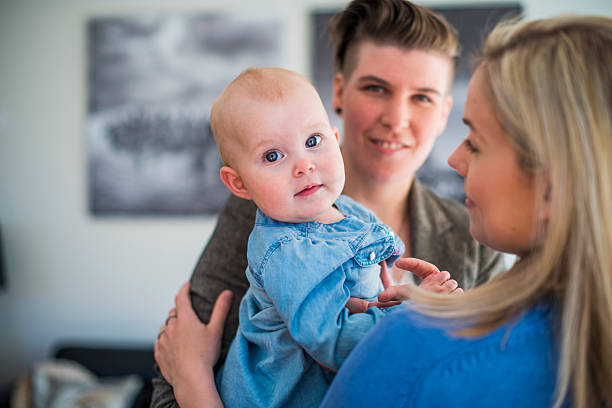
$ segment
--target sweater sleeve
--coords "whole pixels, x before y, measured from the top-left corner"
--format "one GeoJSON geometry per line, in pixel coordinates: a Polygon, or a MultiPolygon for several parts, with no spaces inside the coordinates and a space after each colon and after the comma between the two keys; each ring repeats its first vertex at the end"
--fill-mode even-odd
{"type": "Polygon", "coordinates": [[[263,269],[264,285],[267,292],[292,336],[306,351],[314,359],[323,366],[336,370],[363,336],[385,313],[380,308],[370,308],[367,313],[349,314],[345,305],[350,296],[342,264],[334,265],[328,254],[342,251],[338,248],[330,248],[328,243],[321,241],[311,241],[306,237],[286,242],[269,256],[263,269]]]}
{"type": "MultiPolygon", "coordinates": [[[[410,326],[402,315],[406,312],[398,312],[390,315],[373,330],[368,333],[345,362],[332,383],[320,407],[372,407],[376,406],[405,407],[411,391],[420,386],[419,381],[424,368],[419,356],[412,352],[418,347],[419,336],[407,336],[406,326],[410,326]]],[[[428,356],[422,358],[427,360],[428,356]]]]}
{"type": "MultiPolygon", "coordinates": [[[[219,369],[225,360],[228,350],[237,330],[239,304],[248,287],[248,282],[244,273],[247,263],[246,256],[248,237],[254,223],[256,208],[252,202],[244,200],[231,196],[228,200],[218,219],[216,227],[193,272],[191,279],[191,299],[193,308],[202,322],[208,322],[216,299],[220,292],[225,289],[230,289],[234,294],[232,306],[225,324],[222,341],[221,354],[214,371],[219,369]]],[[[160,374],[153,381],[152,408],[178,408],[171,385],[160,374]]]]}

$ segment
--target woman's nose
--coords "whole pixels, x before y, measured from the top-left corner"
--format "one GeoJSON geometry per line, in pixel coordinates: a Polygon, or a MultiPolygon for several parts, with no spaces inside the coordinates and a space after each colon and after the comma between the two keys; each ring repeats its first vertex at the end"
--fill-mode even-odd
{"type": "Polygon", "coordinates": [[[408,102],[403,98],[394,98],[389,100],[381,116],[380,121],[382,125],[394,131],[404,129],[409,126],[410,118],[410,108],[408,102]]]}
{"type": "Polygon", "coordinates": [[[299,177],[314,171],[315,167],[314,163],[310,160],[303,158],[297,160],[294,166],[294,172],[293,170],[294,177],[299,177]]]}
{"type": "Polygon", "coordinates": [[[464,157],[462,151],[462,144],[457,147],[449,157],[448,162],[449,166],[458,172],[462,177],[466,177],[468,165],[464,157]]]}

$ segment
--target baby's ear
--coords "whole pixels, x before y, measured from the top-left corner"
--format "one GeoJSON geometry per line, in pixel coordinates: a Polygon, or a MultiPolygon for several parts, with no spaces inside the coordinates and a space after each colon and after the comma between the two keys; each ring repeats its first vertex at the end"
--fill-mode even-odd
{"type": "Polygon", "coordinates": [[[232,168],[228,166],[223,166],[220,170],[220,176],[221,180],[233,194],[239,197],[244,199],[251,200],[251,197],[249,193],[247,188],[242,179],[236,171],[232,168]]]}

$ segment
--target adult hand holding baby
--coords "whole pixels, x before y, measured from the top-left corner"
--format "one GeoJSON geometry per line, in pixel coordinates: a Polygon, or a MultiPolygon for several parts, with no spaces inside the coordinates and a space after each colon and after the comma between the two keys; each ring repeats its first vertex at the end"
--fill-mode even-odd
{"type": "Polygon", "coordinates": [[[216,393],[202,386],[199,379],[208,377],[213,378],[212,368],[219,357],[222,333],[224,325],[231,304],[232,294],[229,290],[223,291],[218,297],[208,325],[201,323],[194,311],[190,302],[189,293],[190,285],[187,281],[181,288],[175,299],[175,307],[171,311],[169,317],[163,326],[154,347],[154,355],[163,376],[174,387],[174,393],[181,406],[198,406],[198,402],[207,401],[207,406],[223,406],[216,393]],[[193,380],[187,375],[195,372],[197,380],[193,380]],[[191,359],[190,355],[197,355],[199,359],[191,359]],[[203,343],[208,346],[204,348],[200,347],[203,343]],[[177,388],[177,382],[182,386],[177,388]]]}

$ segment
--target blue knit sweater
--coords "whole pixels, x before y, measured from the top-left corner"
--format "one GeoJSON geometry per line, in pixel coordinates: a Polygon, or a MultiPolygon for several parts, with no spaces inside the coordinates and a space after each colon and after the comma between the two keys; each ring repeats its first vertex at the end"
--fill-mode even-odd
{"type": "Polygon", "coordinates": [[[322,407],[484,407],[547,407],[552,406],[556,377],[558,355],[554,337],[555,315],[549,306],[537,305],[518,318],[489,334],[478,338],[456,338],[449,332],[425,323],[432,320],[408,309],[392,313],[373,329],[353,351],[340,370],[326,396],[322,407]]]}

